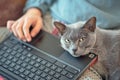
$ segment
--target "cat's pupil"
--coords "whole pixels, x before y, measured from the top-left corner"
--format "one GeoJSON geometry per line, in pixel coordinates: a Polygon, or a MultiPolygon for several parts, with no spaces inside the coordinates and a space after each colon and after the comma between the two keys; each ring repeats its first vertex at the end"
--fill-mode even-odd
{"type": "Polygon", "coordinates": [[[67,43],[70,43],[70,40],[69,39],[65,39],[66,44],[67,43]]]}

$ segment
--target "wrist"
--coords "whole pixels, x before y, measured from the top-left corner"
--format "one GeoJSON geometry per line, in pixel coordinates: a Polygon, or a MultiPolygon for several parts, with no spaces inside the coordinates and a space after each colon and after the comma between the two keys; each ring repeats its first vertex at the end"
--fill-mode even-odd
{"type": "Polygon", "coordinates": [[[31,8],[27,10],[26,14],[34,14],[40,16],[42,16],[42,13],[39,9],[35,8],[31,8]]]}

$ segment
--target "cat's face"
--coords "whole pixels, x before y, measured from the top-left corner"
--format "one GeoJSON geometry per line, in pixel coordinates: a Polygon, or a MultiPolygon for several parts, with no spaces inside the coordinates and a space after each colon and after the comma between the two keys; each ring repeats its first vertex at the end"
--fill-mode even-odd
{"type": "Polygon", "coordinates": [[[58,22],[54,22],[54,24],[60,33],[61,35],[60,43],[61,41],[61,46],[73,56],[76,57],[86,54],[87,54],[94,45],[96,40],[95,30],[96,26],[96,19],[97,18],[93,17],[85,23],[81,22],[75,23],[76,24],[66,25],[65,24],[58,22]]]}

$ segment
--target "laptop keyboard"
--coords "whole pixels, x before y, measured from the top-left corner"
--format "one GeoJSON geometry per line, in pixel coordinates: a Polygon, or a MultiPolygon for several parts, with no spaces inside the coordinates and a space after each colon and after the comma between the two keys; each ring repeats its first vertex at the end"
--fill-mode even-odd
{"type": "Polygon", "coordinates": [[[75,69],[49,56],[42,53],[35,48],[32,47],[17,40],[13,37],[10,37],[10,39],[3,42],[0,47],[0,72],[10,73],[12,75],[19,79],[19,78],[23,80],[75,80],[76,76],[78,75],[78,71],[75,69]]]}

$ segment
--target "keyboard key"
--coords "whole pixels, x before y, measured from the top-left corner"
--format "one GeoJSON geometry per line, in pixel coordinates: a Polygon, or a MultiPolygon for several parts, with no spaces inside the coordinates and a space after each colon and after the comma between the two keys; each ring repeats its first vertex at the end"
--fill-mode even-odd
{"type": "Polygon", "coordinates": [[[18,59],[21,55],[22,54],[18,52],[16,55],[17,58],[18,56],[18,59]]]}
{"type": "Polygon", "coordinates": [[[41,64],[45,65],[47,62],[48,61],[43,60],[42,59],[41,64]]]}
{"type": "Polygon", "coordinates": [[[25,62],[21,64],[22,67],[26,67],[27,65],[27,63],[25,62]]]}
{"type": "Polygon", "coordinates": [[[40,70],[39,70],[35,73],[38,75],[39,75],[43,72],[40,70]]]}
{"type": "Polygon", "coordinates": [[[6,58],[2,58],[1,61],[2,63],[6,62],[7,59],[6,58]]]}
{"type": "Polygon", "coordinates": [[[14,70],[14,73],[18,75],[20,73],[18,71],[14,70]]]}
{"type": "Polygon", "coordinates": [[[29,53],[28,52],[27,57],[31,57],[32,55],[33,54],[29,53]]]}
{"type": "Polygon", "coordinates": [[[20,68],[19,71],[20,72],[22,73],[26,70],[24,68],[20,68]]]}
{"type": "Polygon", "coordinates": [[[54,77],[57,78],[61,77],[60,76],[60,74],[59,73],[55,73],[54,77]]]}
{"type": "Polygon", "coordinates": [[[4,54],[5,51],[1,50],[0,51],[0,55],[4,54]]]}
{"type": "Polygon", "coordinates": [[[48,67],[50,67],[52,64],[48,62],[46,65],[48,67]]]}
{"type": "Polygon", "coordinates": [[[7,68],[10,67],[5,64],[1,65],[5,68],[7,68]]]}
{"type": "Polygon", "coordinates": [[[36,60],[37,62],[41,62],[43,60],[41,58],[37,58],[36,60]]]}
{"type": "Polygon", "coordinates": [[[24,55],[25,55],[29,52],[25,50],[21,53],[24,55]]]}
{"type": "Polygon", "coordinates": [[[10,67],[7,68],[12,72],[14,71],[14,69],[10,67]]]}
{"type": "Polygon", "coordinates": [[[70,73],[69,72],[66,76],[71,79],[72,77],[73,79],[74,75],[70,73]]]}
{"type": "Polygon", "coordinates": [[[13,49],[8,48],[6,52],[10,53],[12,50],[13,49]]]}
{"type": "Polygon", "coordinates": [[[18,65],[17,65],[13,68],[16,70],[17,70],[21,67],[18,65]]]}
{"type": "Polygon", "coordinates": [[[30,61],[30,58],[26,57],[28,58],[22,57],[26,59],[24,60],[26,63],[30,61]]]}
{"type": "Polygon", "coordinates": [[[58,67],[56,65],[52,65],[51,68],[52,69],[54,70],[58,67]]]}
{"type": "Polygon", "coordinates": [[[45,68],[45,66],[44,65],[40,65],[39,69],[42,70],[46,69],[45,68]]]}
{"type": "Polygon", "coordinates": [[[19,59],[16,63],[20,65],[21,63],[22,65],[22,61],[20,60],[19,59]]]}
{"type": "Polygon", "coordinates": [[[34,80],[40,80],[40,76],[37,76],[37,74],[34,78],[34,80]]]}
{"type": "Polygon", "coordinates": [[[19,59],[15,57],[11,60],[14,62],[15,62],[19,59]]]}
{"type": "Polygon", "coordinates": [[[31,70],[32,66],[30,65],[29,64],[26,68],[26,69],[31,70]]]}
{"type": "Polygon", "coordinates": [[[29,47],[28,48],[27,46],[27,50],[30,51],[33,49],[29,47]]]}
{"type": "Polygon", "coordinates": [[[2,58],[2,56],[0,56],[0,61],[2,58]]]}
{"type": "Polygon", "coordinates": [[[43,76],[43,78],[47,76],[47,75],[44,71],[41,75],[42,78],[43,76]]]}
{"type": "Polygon", "coordinates": [[[40,65],[38,62],[34,64],[35,67],[39,67],[40,65]]]}
{"type": "Polygon", "coordinates": [[[70,79],[64,76],[62,76],[58,79],[63,80],[70,80],[70,79]]]}
{"type": "Polygon", "coordinates": [[[13,44],[8,41],[4,42],[3,44],[9,47],[10,48],[14,47],[13,46],[13,44]]]}
{"type": "Polygon", "coordinates": [[[68,72],[69,71],[63,70],[61,73],[62,75],[66,75],[68,72]]]}
{"type": "Polygon", "coordinates": [[[5,63],[7,65],[9,65],[11,63],[8,59],[5,63]]]}
{"type": "Polygon", "coordinates": [[[38,57],[34,55],[30,58],[34,60],[38,57]]]}
{"type": "Polygon", "coordinates": [[[66,65],[62,63],[57,61],[55,64],[60,67],[63,68],[67,67],[66,66],[66,65]]]}
{"type": "Polygon", "coordinates": [[[15,51],[12,51],[11,54],[14,55],[18,52],[15,51]]]}
{"type": "Polygon", "coordinates": [[[47,79],[41,78],[39,79],[41,80],[45,80],[47,79]]]}
{"type": "Polygon", "coordinates": [[[22,46],[24,49],[28,47],[27,46],[23,44],[23,46],[22,46]]]}
{"type": "Polygon", "coordinates": [[[5,46],[1,49],[3,50],[7,50],[8,48],[9,47],[5,46]]]}
{"type": "Polygon", "coordinates": [[[7,57],[9,54],[8,53],[4,53],[3,57],[7,57]]]}
{"type": "Polygon", "coordinates": [[[34,65],[35,63],[36,62],[32,60],[28,63],[30,63],[30,65],[34,65]]]}
{"type": "Polygon", "coordinates": [[[13,49],[17,51],[21,46],[18,44],[14,46],[13,49]]]}
{"type": "Polygon", "coordinates": [[[46,80],[51,80],[52,78],[52,76],[48,75],[46,78],[46,80]]]}
{"type": "Polygon", "coordinates": [[[72,73],[75,74],[79,72],[73,68],[69,66],[67,66],[66,69],[67,70],[72,73]]]}
{"type": "Polygon", "coordinates": [[[20,53],[24,50],[21,48],[17,50],[19,51],[18,52],[20,53]]]}
{"type": "Polygon", "coordinates": [[[28,77],[26,77],[25,80],[34,80],[28,77]]]}
{"type": "Polygon", "coordinates": [[[25,75],[21,73],[22,74],[18,74],[23,78],[25,78],[25,75]]]}
{"type": "Polygon", "coordinates": [[[33,73],[37,71],[37,69],[33,67],[31,70],[33,73]]]}
{"type": "MultiPolygon", "coordinates": [[[[54,78],[51,80],[59,80],[55,78],[54,78]]],[[[63,80],[64,80],[64,79],[63,78],[63,80]]]]}
{"type": "Polygon", "coordinates": [[[12,62],[10,65],[10,67],[14,67],[16,64],[12,62]]]}
{"type": "Polygon", "coordinates": [[[45,72],[47,73],[51,70],[49,68],[45,68],[44,71],[45,72]]]}
{"type": "Polygon", "coordinates": [[[8,57],[9,61],[10,60],[14,57],[10,55],[8,57]]]}
{"type": "Polygon", "coordinates": [[[63,69],[58,67],[56,70],[56,71],[60,73],[62,70],[63,69]]]}
{"type": "Polygon", "coordinates": [[[33,78],[35,74],[34,73],[30,73],[29,76],[31,78],[33,78]]]}
{"type": "Polygon", "coordinates": [[[17,39],[16,41],[12,36],[10,39],[10,42],[14,44],[14,45],[18,43],[17,39]]]}
{"type": "Polygon", "coordinates": [[[23,72],[25,73],[24,74],[27,76],[27,75],[31,72],[27,70],[23,72]]]}
{"type": "Polygon", "coordinates": [[[2,64],[2,62],[0,62],[0,67],[2,64]]]}
{"type": "Polygon", "coordinates": [[[56,72],[52,70],[48,73],[51,75],[54,75],[55,73],[56,72]]]}

